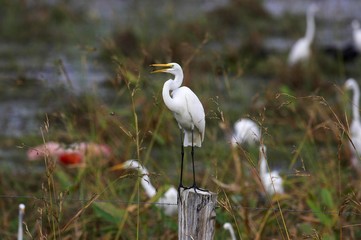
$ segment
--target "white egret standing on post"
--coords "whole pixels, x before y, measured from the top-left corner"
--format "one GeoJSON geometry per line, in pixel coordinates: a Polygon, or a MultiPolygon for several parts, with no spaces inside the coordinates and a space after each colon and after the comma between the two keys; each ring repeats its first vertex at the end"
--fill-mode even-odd
{"type": "Polygon", "coordinates": [[[181,87],[183,80],[183,71],[180,65],[176,63],[169,63],[165,64],[152,64],[153,67],[164,67],[166,68],[152,71],[152,73],[158,73],[162,72],[169,73],[174,75],[174,79],[170,79],[165,82],[163,86],[162,94],[164,102],[170,111],[172,111],[175,118],[181,131],[181,162],[180,181],[178,191],[179,192],[181,187],[184,188],[183,183],[183,171],[184,147],[191,146],[191,153],[193,172],[193,185],[189,188],[199,189],[196,184],[195,178],[194,159],[194,146],[201,147],[204,138],[205,128],[205,114],[203,106],[199,99],[193,91],[187,87],[183,86],[181,87]],[[184,132],[184,138],[182,137],[184,132]]]}
{"type": "Polygon", "coordinates": [[[352,110],[352,116],[353,114],[352,121],[350,127],[350,140],[351,138],[350,146],[352,154],[351,162],[355,169],[359,172],[361,172],[361,168],[360,163],[358,159],[361,153],[361,125],[359,111],[359,104],[360,92],[358,84],[353,78],[349,79],[345,82],[345,88],[353,91],[352,110]]]}
{"type": "Polygon", "coordinates": [[[305,36],[297,41],[293,46],[291,50],[289,55],[288,62],[289,65],[293,65],[299,62],[303,61],[308,60],[311,54],[311,49],[310,49],[315,33],[315,21],[314,16],[317,11],[318,11],[318,7],[317,5],[313,3],[308,7],[307,14],[306,19],[307,17],[307,27],[305,36]]]}
{"type": "Polygon", "coordinates": [[[23,218],[25,211],[25,205],[23,204],[19,204],[19,211],[18,228],[18,235],[17,239],[19,240],[23,240],[23,218]]]}

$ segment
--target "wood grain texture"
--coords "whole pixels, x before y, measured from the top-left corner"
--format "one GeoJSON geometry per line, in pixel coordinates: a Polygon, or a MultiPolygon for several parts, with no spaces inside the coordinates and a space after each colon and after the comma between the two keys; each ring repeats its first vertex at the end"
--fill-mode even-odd
{"type": "Polygon", "coordinates": [[[202,239],[210,240],[214,238],[215,226],[215,220],[216,214],[215,209],[217,201],[217,194],[211,192],[207,192],[198,190],[195,193],[194,189],[181,189],[181,201],[178,205],[178,239],[183,240],[204,240],[202,239]]]}

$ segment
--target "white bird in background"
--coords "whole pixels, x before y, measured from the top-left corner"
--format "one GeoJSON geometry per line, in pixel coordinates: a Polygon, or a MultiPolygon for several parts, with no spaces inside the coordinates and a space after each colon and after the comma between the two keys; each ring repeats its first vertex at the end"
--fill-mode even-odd
{"type": "Polygon", "coordinates": [[[359,111],[359,104],[360,92],[358,84],[354,79],[348,79],[345,83],[345,88],[353,91],[352,110],[352,116],[353,114],[352,121],[350,127],[350,137],[352,142],[350,142],[350,146],[352,154],[351,162],[352,164],[356,169],[356,170],[360,172],[361,170],[360,161],[359,163],[358,159],[361,153],[361,125],[359,111]]]}
{"type": "Polygon", "coordinates": [[[239,120],[234,124],[234,132],[231,140],[232,146],[236,146],[239,144],[247,143],[250,145],[252,145],[260,141],[261,133],[260,128],[257,123],[247,118],[243,118],[239,120]]]}
{"type": "Polygon", "coordinates": [[[266,151],[266,147],[265,145],[261,145],[259,149],[260,159],[260,178],[265,190],[268,194],[272,195],[276,193],[283,194],[284,192],[283,185],[283,181],[281,177],[277,171],[268,172],[267,165],[266,151]]]}
{"type": "Polygon", "coordinates": [[[19,240],[23,240],[23,218],[25,211],[25,205],[23,204],[19,204],[19,211],[18,228],[18,235],[17,239],[19,240]]]}
{"type": "Polygon", "coordinates": [[[361,52],[361,33],[360,24],[357,20],[353,20],[351,24],[353,31],[353,42],[356,49],[360,54],[361,52]]]}
{"type": "Polygon", "coordinates": [[[288,64],[290,65],[294,65],[299,62],[308,60],[310,58],[311,54],[311,45],[314,38],[315,32],[315,21],[314,16],[317,11],[318,11],[318,7],[317,5],[313,3],[308,8],[306,17],[307,21],[307,27],[305,36],[297,41],[293,46],[290,52],[288,60],[288,64]]]}
{"type": "MultiPolygon", "coordinates": [[[[129,160],[125,162],[112,167],[112,170],[127,169],[133,169],[138,170],[138,172],[142,175],[141,178],[141,184],[145,191],[147,196],[152,199],[156,194],[156,190],[153,185],[152,185],[149,177],[149,173],[147,169],[141,165],[138,161],[134,160],[129,160]]],[[[157,202],[156,206],[164,210],[164,213],[169,216],[170,216],[178,212],[177,201],[177,191],[174,187],[170,187],[161,198],[158,199],[157,202]]]]}
{"type": "Polygon", "coordinates": [[[225,222],[227,223],[224,223],[223,227],[224,229],[229,231],[231,236],[231,238],[232,240],[236,240],[236,238],[234,230],[232,226],[229,222],[225,222]]]}
{"type": "Polygon", "coordinates": [[[191,152],[193,171],[193,185],[189,188],[199,189],[196,184],[195,178],[194,159],[194,146],[201,147],[202,141],[204,140],[205,128],[205,114],[203,106],[199,99],[192,90],[184,86],[181,87],[183,80],[183,71],[180,65],[176,63],[169,63],[165,64],[152,64],[153,67],[166,67],[163,69],[156,70],[151,73],[158,73],[162,72],[174,74],[174,79],[170,79],[165,82],[163,86],[162,94],[164,102],[168,109],[173,112],[175,118],[181,131],[181,138],[183,143],[181,149],[181,164],[180,181],[178,189],[179,192],[181,187],[184,188],[183,183],[183,171],[184,147],[191,146],[192,148],[191,152]],[[182,135],[184,131],[184,140],[182,135]]]}

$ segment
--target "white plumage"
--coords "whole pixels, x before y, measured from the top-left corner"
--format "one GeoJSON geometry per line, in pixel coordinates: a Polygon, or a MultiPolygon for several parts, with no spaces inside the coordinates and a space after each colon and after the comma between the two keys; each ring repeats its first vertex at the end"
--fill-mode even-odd
{"type": "MultiPolygon", "coordinates": [[[[155,196],[156,194],[156,190],[150,181],[149,174],[148,170],[139,163],[138,161],[134,160],[129,160],[121,164],[121,168],[128,169],[133,169],[138,170],[140,174],[142,174],[141,180],[141,184],[145,191],[148,197],[151,198],[155,196]]],[[[177,204],[177,191],[174,187],[170,187],[161,198],[160,198],[156,201],[160,204],[156,204],[156,206],[164,210],[164,213],[169,216],[174,214],[177,213],[178,209],[177,204]]],[[[116,167],[113,169],[117,169],[120,167],[116,167]]]]}
{"type": "Polygon", "coordinates": [[[234,230],[232,226],[229,222],[225,222],[227,223],[224,223],[223,227],[224,229],[229,231],[231,236],[231,238],[232,240],[236,240],[236,238],[234,230]]]}
{"type": "Polygon", "coordinates": [[[235,146],[238,144],[248,143],[248,144],[252,145],[260,141],[261,132],[259,127],[258,124],[251,120],[247,118],[243,118],[239,120],[234,124],[234,132],[231,141],[232,145],[235,146]]]}
{"type": "Polygon", "coordinates": [[[19,211],[18,228],[18,232],[17,239],[19,240],[23,240],[23,218],[25,211],[25,205],[23,204],[19,204],[19,211]]]}
{"type": "Polygon", "coordinates": [[[183,71],[180,65],[176,63],[170,63],[166,64],[153,64],[150,66],[161,67],[167,67],[164,69],[156,70],[152,73],[160,72],[164,72],[173,74],[175,78],[167,80],[164,84],[162,92],[164,103],[173,114],[179,126],[184,132],[184,139],[183,146],[192,146],[192,129],[193,131],[193,145],[199,147],[200,147],[204,138],[205,128],[205,114],[203,106],[198,98],[192,90],[185,86],[181,87],[183,80],[183,71]]]}
{"type": "Polygon", "coordinates": [[[184,137],[181,150],[181,165],[180,182],[178,190],[180,194],[180,190],[183,186],[183,173],[184,151],[184,147],[188,146],[192,147],[191,153],[193,169],[193,188],[201,190],[201,189],[197,187],[195,178],[194,157],[194,146],[201,147],[203,141],[205,132],[205,112],[202,104],[192,90],[185,86],[181,87],[183,80],[183,71],[180,65],[176,63],[169,63],[165,64],[152,64],[153,67],[166,67],[163,69],[156,70],[151,73],[155,73],[162,72],[174,74],[174,79],[170,79],[165,82],[163,86],[162,94],[164,102],[170,111],[172,111],[180,129],[184,132],[184,137]]]}
{"type": "Polygon", "coordinates": [[[360,24],[357,20],[353,20],[351,26],[352,26],[353,34],[353,42],[356,49],[360,54],[361,52],[361,33],[360,24]]]}
{"type": "Polygon", "coordinates": [[[260,178],[265,190],[268,194],[272,195],[276,193],[283,194],[284,192],[283,185],[283,181],[281,177],[278,172],[279,171],[275,171],[269,172],[267,168],[266,145],[261,145],[259,149],[260,161],[260,178]]]}
{"type": "Polygon", "coordinates": [[[359,104],[360,92],[358,84],[355,79],[348,79],[345,83],[345,88],[353,91],[352,110],[352,121],[350,127],[350,136],[352,143],[350,141],[350,148],[352,153],[352,157],[351,162],[356,169],[357,170],[361,170],[361,167],[358,159],[361,153],[361,125],[359,111],[359,104]]]}
{"type": "Polygon", "coordinates": [[[309,59],[311,55],[311,45],[314,38],[315,32],[315,27],[316,29],[314,16],[317,11],[318,11],[318,7],[316,4],[312,4],[308,7],[306,19],[307,21],[307,27],[305,36],[297,41],[296,42],[291,49],[288,60],[288,65],[293,65],[300,62],[305,61],[309,59]]]}

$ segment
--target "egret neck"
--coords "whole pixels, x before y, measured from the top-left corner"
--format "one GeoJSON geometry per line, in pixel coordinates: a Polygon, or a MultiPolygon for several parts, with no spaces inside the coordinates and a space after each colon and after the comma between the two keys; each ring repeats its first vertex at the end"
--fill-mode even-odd
{"type": "Polygon", "coordinates": [[[353,98],[353,110],[352,108],[353,114],[353,119],[354,121],[358,121],[360,120],[359,111],[359,105],[360,91],[357,85],[356,84],[353,88],[353,93],[354,91],[353,98]]]}
{"type": "Polygon", "coordinates": [[[306,38],[308,42],[312,42],[313,38],[314,38],[315,30],[315,21],[314,17],[315,11],[312,9],[310,9],[307,13],[307,27],[305,37],[306,38]]]}

